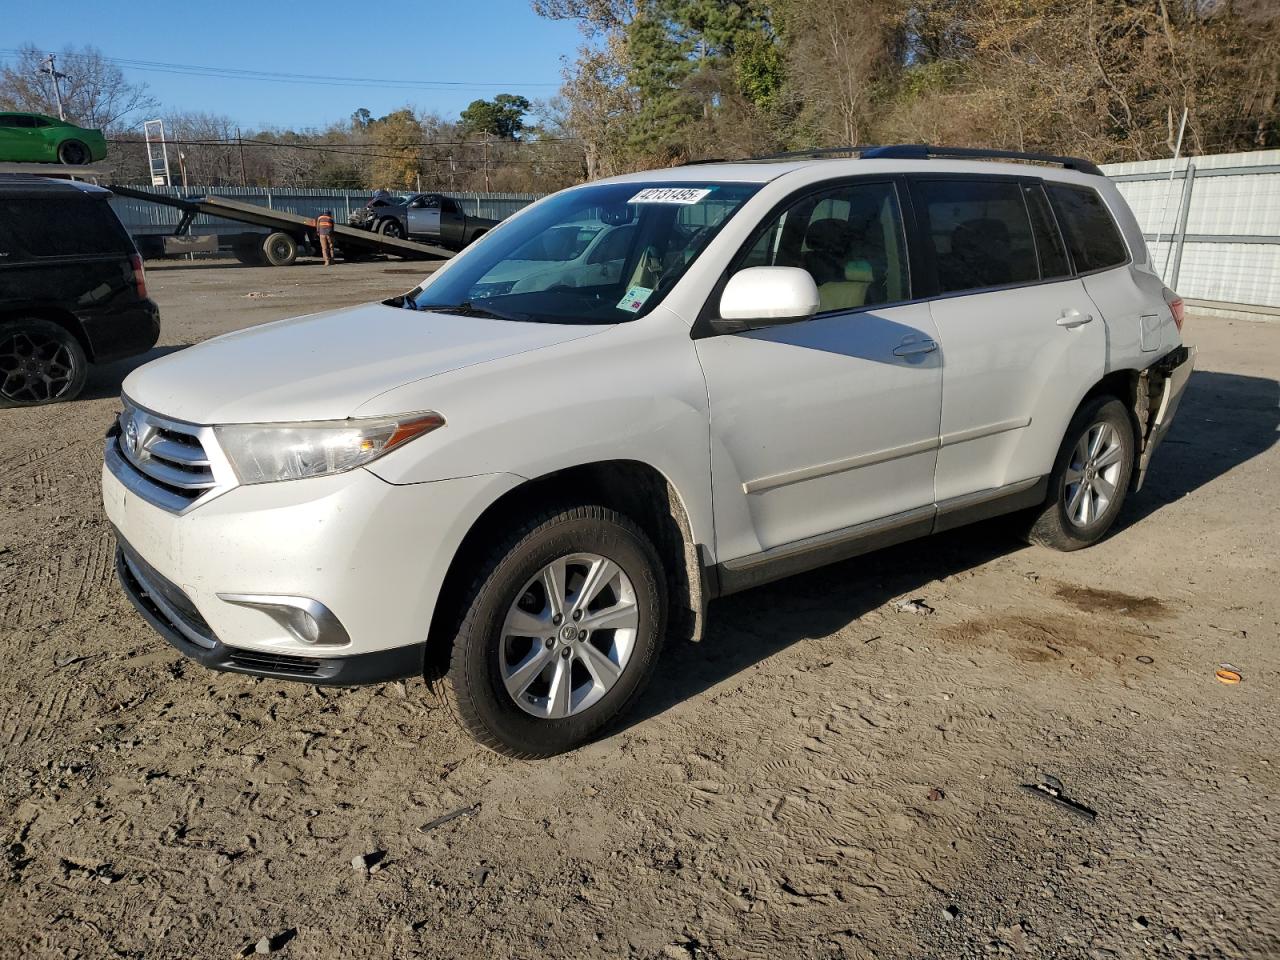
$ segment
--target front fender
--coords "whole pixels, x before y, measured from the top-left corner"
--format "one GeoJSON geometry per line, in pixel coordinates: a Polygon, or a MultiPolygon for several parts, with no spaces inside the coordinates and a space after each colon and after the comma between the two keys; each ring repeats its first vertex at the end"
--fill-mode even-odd
{"type": "Polygon", "coordinates": [[[621,460],[645,463],[665,476],[683,501],[695,539],[701,544],[713,544],[708,415],[705,383],[685,323],[661,308],[642,320],[615,325],[604,332],[436,376],[387,392],[359,409],[356,417],[430,408],[443,414],[447,425],[369,465],[376,474],[391,483],[415,483],[498,472],[536,478],[584,464],[621,460]]]}

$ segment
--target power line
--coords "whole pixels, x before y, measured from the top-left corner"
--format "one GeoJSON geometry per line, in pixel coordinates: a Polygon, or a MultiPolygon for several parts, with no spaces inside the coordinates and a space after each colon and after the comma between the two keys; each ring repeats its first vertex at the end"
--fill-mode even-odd
{"type": "MultiPolygon", "coordinates": [[[[559,83],[540,81],[415,80],[373,77],[352,77],[329,75],[318,75],[273,71],[109,57],[105,55],[62,53],[64,59],[101,59],[121,67],[136,70],[193,76],[329,86],[352,86],[372,88],[386,87],[431,90],[478,88],[560,87],[559,83]]],[[[26,51],[10,48],[0,49],[0,56],[10,57],[23,55],[26,51]]]]}

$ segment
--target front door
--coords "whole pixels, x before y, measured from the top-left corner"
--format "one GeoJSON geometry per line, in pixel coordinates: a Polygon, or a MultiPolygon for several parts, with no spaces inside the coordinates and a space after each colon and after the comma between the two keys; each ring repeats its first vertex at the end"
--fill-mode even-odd
{"type": "Polygon", "coordinates": [[[438,237],[440,233],[440,202],[438,197],[429,195],[422,195],[411,200],[408,209],[408,228],[410,235],[418,237],[438,237]]]}
{"type": "Polygon", "coordinates": [[[928,305],[912,302],[900,203],[894,183],[856,180],[803,195],[763,228],[730,270],[763,265],[797,266],[808,270],[818,284],[821,306],[818,315],[808,321],[695,341],[708,386],[718,559],[724,562],[902,514],[931,516],[942,386],[941,355],[928,305]]]}

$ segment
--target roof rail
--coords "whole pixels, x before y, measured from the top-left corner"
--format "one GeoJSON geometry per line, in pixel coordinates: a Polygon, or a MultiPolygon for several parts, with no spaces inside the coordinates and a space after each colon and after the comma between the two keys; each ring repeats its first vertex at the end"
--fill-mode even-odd
{"type": "Polygon", "coordinates": [[[1087,159],[1046,154],[995,149],[940,146],[921,144],[905,144],[865,148],[859,151],[862,159],[924,159],[937,158],[1007,159],[1050,164],[1092,175],[1105,176],[1099,167],[1087,159]]]}
{"type": "Polygon", "coordinates": [[[848,154],[854,154],[862,156],[868,151],[881,148],[869,145],[855,145],[857,146],[826,147],[797,150],[751,157],[750,161],[769,161],[793,159],[818,158],[848,154]]]}

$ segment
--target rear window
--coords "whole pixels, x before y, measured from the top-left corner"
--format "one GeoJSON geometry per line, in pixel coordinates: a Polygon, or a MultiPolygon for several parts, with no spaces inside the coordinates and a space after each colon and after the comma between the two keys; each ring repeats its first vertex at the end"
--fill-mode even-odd
{"type": "Polygon", "coordinates": [[[1046,189],[1074,262],[1076,271],[1081,273],[1113,267],[1128,262],[1128,252],[1118,228],[1100,195],[1091,188],[1058,184],[1046,184],[1046,189]]]}
{"type": "Polygon", "coordinates": [[[1035,243],[1026,205],[1019,184],[1008,181],[950,179],[918,182],[916,188],[925,210],[936,266],[939,292],[944,293],[1038,281],[1040,277],[1035,243]]]}
{"type": "Polygon", "coordinates": [[[19,252],[31,257],[58,257],[133,253],[132,242],[105,200],[93,198],[0,199],[0,224],[7,223],[15,226],[12,237],[0,236],[0,243],[13,244],[19,252]]]}

